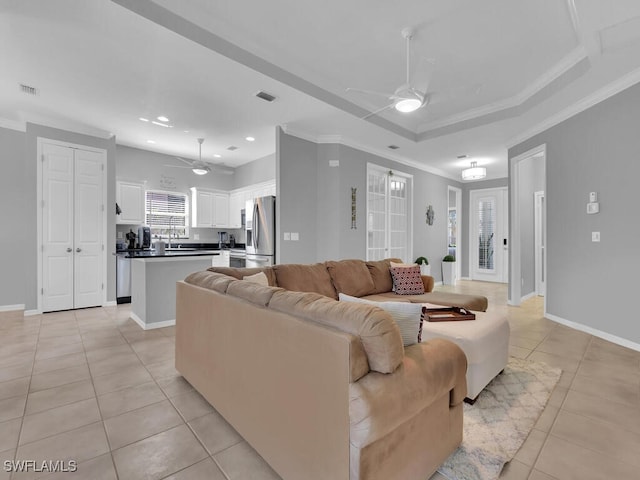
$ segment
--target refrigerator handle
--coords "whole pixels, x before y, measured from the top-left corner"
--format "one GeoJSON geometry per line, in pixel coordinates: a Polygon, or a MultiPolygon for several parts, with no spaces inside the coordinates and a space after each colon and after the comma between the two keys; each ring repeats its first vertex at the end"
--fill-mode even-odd
{"type": "Polygon", "coordinates": [[[253,212],[252,226],[253,230],[253,236],[252,240],[254,248],[258,249],[259,241],[259,232],[258,209],[258,202],[254,203],[253,212]]]}

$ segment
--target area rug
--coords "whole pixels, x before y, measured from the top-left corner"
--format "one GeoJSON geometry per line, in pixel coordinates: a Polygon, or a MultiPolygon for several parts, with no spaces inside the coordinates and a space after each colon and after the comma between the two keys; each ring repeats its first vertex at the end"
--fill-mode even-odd
{"type": "Polygon", "coordinates": [[[438,471],[447,478],[453,480],[493,480],[498,478],[505,463],[512,459],[524,442],[543,410],[561,374],[561,370],[544,364],[514,358],[510,358],[504,372],[496,377],[480,394],[474,405],[464,404],[464,423],[462,444],[441,466],[438,471]]]}

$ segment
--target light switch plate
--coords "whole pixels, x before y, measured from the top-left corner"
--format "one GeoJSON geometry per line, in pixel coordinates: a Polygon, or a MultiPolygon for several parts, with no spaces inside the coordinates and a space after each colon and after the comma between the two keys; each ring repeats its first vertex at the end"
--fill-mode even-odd
{"type": "Polygon", "coordinates": [[[291,240],[294,241],[298,241],[299,239],[299,233],[297,232],[291,232],[291,240]]]}
{"type": "Polygon", "coordinates": [[[589,202],[592,203],[597,202],[597,192],[590,192],[589,197],[589,202]]]}
{"type": "Polygon", "coordinates": [[[289,232],[284,232],[283,237],[285,241],[290,241],[291,239],[291,233],[289,232]]]}
{"type": "Polygon", "coordinates": [[[598,231],[596,232],[592,232],[592,242],[600,242],[600,232],[598,231]]]}

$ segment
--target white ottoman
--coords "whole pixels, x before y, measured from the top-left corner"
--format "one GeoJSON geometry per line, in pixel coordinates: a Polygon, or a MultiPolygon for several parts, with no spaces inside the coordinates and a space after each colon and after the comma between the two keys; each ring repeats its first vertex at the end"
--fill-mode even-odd
{"type": "Polygon", "coordinates": [[[466,377],[467,383],[467,397],[472,403],[485,386],[499,373],[506,367],[508,360],[508,355],[510,328],[506,317],[488,312],[475,312],[477,319],[468,321],[432,322],[423,322],[422,342],[435,338],[444,338],[457,344],[466,354],[468,365],[466,377]]]}

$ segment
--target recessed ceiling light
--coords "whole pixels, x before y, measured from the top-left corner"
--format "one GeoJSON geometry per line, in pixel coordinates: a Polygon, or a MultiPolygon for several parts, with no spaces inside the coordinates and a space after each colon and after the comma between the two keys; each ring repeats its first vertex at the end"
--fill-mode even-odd
{"type": "Polygon", "coordinates": [[[246,140],[250,142],[256,141],[255,140],[255,138],[251,136],[249,136],[245,137],[246,140]]]}
{"type": "Polygon", "coordinates": [[[169,125],[159,122],[155,121],[154,121],[150,122],[155,125],[161,126],[167,128],[169,128],[169,125]]]}
{"type": "Polygon", "coordinates": [[[220,158],[223,157],[219,154],[213,154],[213,157],[218,158],[220,158]]]}
{"type": "Polygon", "coordinates": [[[182,131],[185,133],[189,133],[189,131],[187,130],[182,131]]]}
{"type": "Polygon", "coordinates": [[[144,122],[149,122],[149,120],[148,119],[143,117],[139,117],[139,121],[140,120],[144,122]]]}
{"type": "Polygon", "coordinates": [[[153,140],[147,140],[147,143],[152,144],[154,144],[157,143],[153,140]]]}
{"type": "Polygon", "coordinates": [[[157,120],[158,120],[162,122],[167,122],[170,120],[165,116],[161,116],[163,115],[159,116],[158,115],[157,120]]]}

